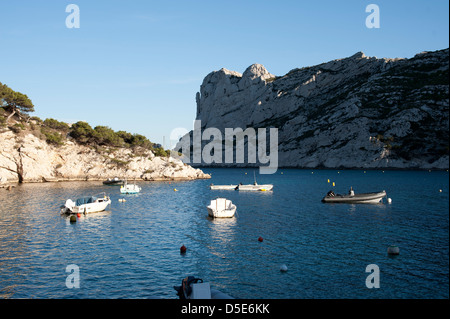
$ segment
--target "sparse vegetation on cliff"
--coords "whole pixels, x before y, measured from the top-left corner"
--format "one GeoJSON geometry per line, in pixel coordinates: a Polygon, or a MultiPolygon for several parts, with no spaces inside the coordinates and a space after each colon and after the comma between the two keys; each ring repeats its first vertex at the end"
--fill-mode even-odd
{"type": "Polygon", "coordinates": [[[13,90],[0,82],[0,130],[10,130],[17,134],[24,132],[29,132],[44,140],[49,144],[57,146],[62,145],[68,139],[82,145],[91,146],[95,148],[102,147],[130,148],[134,149],[138,147],[151,151],[157,156],[166,157],[171,153],[167,150],[164,150],[161,145],[153,143],[145,136],[138,134],[134,134],[124,131],[116,131],[106,126],[97,126],[93,129],[90,124],[82,121],[77,122],[71,125],[52,118],[48,118],[43,120],[36,116],[30,117],[29,113],[34,112],[34,106],[31,100],[24,94],[13,90]]]}
{"type": "Polygon", "coordinates": [[[43,120],[38,117],[29,115],[34,109],[32,102],[26,95],[14,91],[0,83],[0,183],[20,182],[18,183],[85,180],[102,180],[116,176],[131,179],[138,179],[151,181],[168,180],[190,180],[202,178],[211,178],[208,174],[184,164],[180,161],[169,156],[170,152],[164,149],[158,144],[153,143],[144,136],[123,131],[116,131],[106,126],[97,126],[92,128],[90,124],[80,121],[71,125],[52,118],[43,120]]]}

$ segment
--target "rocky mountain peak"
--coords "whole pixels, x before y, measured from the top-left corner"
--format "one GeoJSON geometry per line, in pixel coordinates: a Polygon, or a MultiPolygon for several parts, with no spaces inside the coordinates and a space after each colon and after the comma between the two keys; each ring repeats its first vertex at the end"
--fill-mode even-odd
{"type": "Polygon", "coordinates": [[[252,80],[257,79],[255,78],[260,78],[264,80],[268,78],[274,77],[274,75],[270,74],[265,67],[261,64],[259,64],[255,63],[248,67],[245,71],[242,76],[244,78],[249,78],[252,80]]]}
{"type": "Polygon", "coordinates": [[[361,51],[360,51],[356,53],[349,58],[351,59],[359,59],[366,58],[366,55],[361,51]]]}

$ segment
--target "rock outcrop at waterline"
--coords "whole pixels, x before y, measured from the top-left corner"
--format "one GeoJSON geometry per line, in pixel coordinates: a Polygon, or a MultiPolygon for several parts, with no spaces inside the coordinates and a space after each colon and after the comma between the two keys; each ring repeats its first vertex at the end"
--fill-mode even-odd
{"type": "MultiPolygon", "coordinates": [[[[210,73],[205,78],[197,95],[197,120],[201,120],[202,128],[215,127],[223,133],[225,128],[278,128],[278,167],[331,168],[399,168],[444,169],[449,167],[449,49],[432,52],[423,52],[409,59],[392,59],[369,57],[360,52],[350,57],[336,60],[310,67],[295,69],[283,76],[273,76],[260,64],[251,65],[243,74],[225,69],[210,73]]],[[[217,166],[234,166],[234,164],[213,164],[217,166]]]]}
{"type": "Polygon", "coordinates": [[[62,181],[91,180],[103,180],[114,177],[142,180],[158,181],[163,180],[188,180],[210,178],[210,175],[204,173],[199,169],[195,169],[171,157],[157,157],[150,150],[140,149],[134,150],[126,148],[113,148],[100,150],[94,147],[79,145],[69,140],[59,146],[50,145],[32,134],[18,135],[11,131],[0,132],[0,184],[11,182],[39,182],[62,181]]]}

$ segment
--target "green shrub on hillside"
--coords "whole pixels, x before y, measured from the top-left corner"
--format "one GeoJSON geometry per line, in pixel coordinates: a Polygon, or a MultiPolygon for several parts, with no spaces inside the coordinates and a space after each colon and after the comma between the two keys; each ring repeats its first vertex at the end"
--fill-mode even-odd
{"type": "Polygon", "coordinates": [[[96,126],[93,131],[92,136],[94,142],[98,145],[105,145],[109,146],[120,147],[124,145],[124,140],[111,129],[111,128],[104,126],[96,126]]]}
{"type": "Polygon", "coordinates": [[[88,123],[81,121],[78,122],[72,125],[69,135],[74,138],[77,142],[81,144],[85,144],[89,142],[92,138],[94,131],[88,123]]]}
{"type": "Polygon", "coordinates": [[[62,145],[64,140],[64,139],[63,135],[59,132],[42,127],[41,129],[41,133],[45,136],[47,144],[59,145],[62,145]]]}
{"type": "Polygon", "coordinates": [[[132,134],[128,132],[124,131],[118,131],[116,134],[123,139],[123,140],[128,147],[138,147],[136,146],[142,147],[146,149],[152,150],[153,148],[153,143],[144,136],[139,134],[132,134]]]}
{"type": "Polygon", "coordinates": [[[0,128],[6,126],[6,118],[4,109],[0,107],[0,128]]]}
{"type": "Polygon", "coordinates": [[[170,151],[168,150],[164,150],[164,148],[160,147],[153,150],[153,151],[156,157],[157,156],[164,157],[168,157],[170,155],[170,151]]]}
{"type": "Polygon", "coordinates": [[[43,121],[43,123],[44,125],[50,128],[67,132],[70,130],[69,125],[65,123],[51,118],[48,118],[43,121]]]}

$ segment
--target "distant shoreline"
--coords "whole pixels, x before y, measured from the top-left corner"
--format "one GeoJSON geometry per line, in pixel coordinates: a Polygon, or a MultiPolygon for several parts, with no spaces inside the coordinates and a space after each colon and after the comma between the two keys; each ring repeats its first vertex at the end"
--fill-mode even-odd
{"type": "MultiPolygon", "coordinates": [[[[11,185],[30,184],[40,184],[53,183],[86,182],[102,182],[106,179],[89,178],[87,179],[83,179],[57,179],[53,180],[31,181],[25,181],[20,183],[19,181],[8,181],[3,183],[5,184],[0,184],[0,189],[7,188],[11,185]]],[[[210,179],[210,177],[187,178],[175,177],[168,178],[160,178],[152,179],[132,178],[127,180],[129,181],[152,182],[170,182],[193,181],[197,180],[210,179]]],[[[114,186],[108,185],[104,185],[107,186],[112,187],[114,186]]]]}
{"type": "MultiPolygon", "coordinates": [[[[297,167],[286,166],[282,167],[278,167],[276,171],[289,169],[312,170],[351,170],[374,171],[448,171],[450,168],[396,168],[392,167],[386,168],[356,168],[340,167],[336,168],[316,167],[297,167]]],[[[192,167],[198,169],[220,168],[229,169],[227,168],[234,169],[252,169],[259,170],[259,166],[244,166],[240,167],[218,166],[196,166],[191,164],[192,167]]]]}

